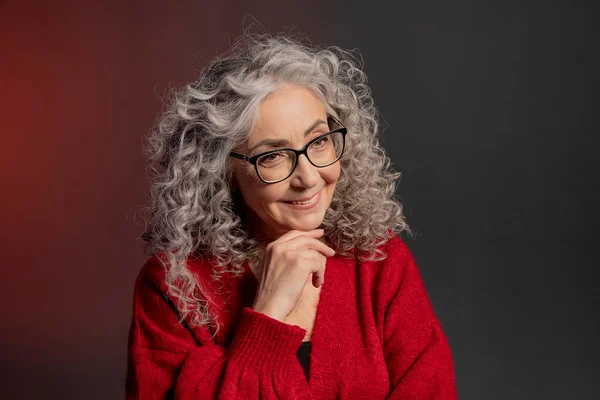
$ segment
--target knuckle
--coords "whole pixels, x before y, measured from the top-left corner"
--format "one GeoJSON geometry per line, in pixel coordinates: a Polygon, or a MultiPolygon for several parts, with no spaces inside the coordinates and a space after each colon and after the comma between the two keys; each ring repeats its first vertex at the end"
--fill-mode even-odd
{"type": "Polygon", "coordinates": [[[299,263],[296,267],[296,268],[300,269],[306,273],[307,273],[313,269],[314,262],[315,261],[309,258],[306,258],[302,260],[299,263]]]}
{"type": "Polygon", "coordinates": [[[305,256],[299,256],[295,258],[294,259],[292,262],[294,265],[295,266],[299,266],[301,267],[306,264],[307,260],[305,256]]]}
{"type": "Polygon", "coordinates": [[[267,251],[272,255],[276,255],[277,256],[281,255],[281,247],[276,244],[271,244],[267,246],[267,251]],[[268,246],[271,246],[270,249],[268,246]]]}

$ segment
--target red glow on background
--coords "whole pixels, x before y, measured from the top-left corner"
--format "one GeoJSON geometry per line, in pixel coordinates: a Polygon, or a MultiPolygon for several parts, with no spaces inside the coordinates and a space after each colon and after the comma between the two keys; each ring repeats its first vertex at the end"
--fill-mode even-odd
{"type": "Polygon", "coordinates": [[[146,201],[147,186],[140,138],[149,130],[162,106],[158,95],[170,85],[178,86],[193,79],[206,60],[226,49],[228,44],[241,33],[243,16],[250,13],[274,31],[293,26],[310,35],[316,28],[305,1],[286,5],[286,9],[277,9],[274,2],[252,10],[235,2],[211,2],[174,5],[169,2],[148,1],[135,3],[73,2],[5,3],[0,4],[0,65],[3,150],[0,165],[3,171],[2,220],[6,226],[3,230],[2,292],[5,300],[0,303],[0,335],[3,358],[0,371],[11,384],[6,388],[11,396],[38,395],[67,398],[77,393],[73,385],[99,389],[85,398],[111,398],[122,395],[133,282],[146,257],[142,251],[143,222],[136,213],[146,201]],[[30,386],[32,374],[39,384],[30,386]]]}

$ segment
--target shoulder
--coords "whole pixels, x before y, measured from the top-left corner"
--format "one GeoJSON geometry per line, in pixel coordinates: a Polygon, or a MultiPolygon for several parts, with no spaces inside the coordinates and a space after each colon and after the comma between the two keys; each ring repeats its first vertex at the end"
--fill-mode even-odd
{"type": "Polygon", "coordinates": [[[161,254],[155,254],[146,260],[142,266],[138,274],[138,280],[149,281],[159,281],[164,279],[165,271],[165,264],[162,263],[167,260],[165,256],[161,254]]]}
{"type": "Polygon", "coordinates": [[[403,240],[396,236],[388,241],[385,245],[387,257],[383,262],[382,285],[379,287],[387,294],[388,298],[390,310],[394,309],[397,317],[404,315],[408,318],[401,323],[405,324],[413,324],[417,330],[417,325],[422,323],[425,330],[427,325],[436,319],[425,285],[418,267],[409,248],[403,240]],[[419,315],[419,322],[412,316],[419,315]]]}
{"type": "Polygon", "coordinates": [[[404,240],[397,236],[393,236],[384,246],[386,254],[386,258],[383,265],[387,279],[399,286],[423,285],[421,275],[413,254],[404,240]]]}
{"type": "Polygon", "coordinates": [[[412,254],[409,248],[405,242],[396,233],[386,242],[379,247],[387,255],[386,259],[391,258],[412,259],[412,254]]]}
{"type": "Polygon", "coordinates": [[[159,255],[154,255],[147,259],[142,266],[137,276],[135,283],[135,292],[136,296],[140,294],[139,292],[151,291],[158,292],[162,291],[165,279],[166,271],[165,267],[161,261],[159,255]]]}
{"type": "MultiPolygon", "coordinates": [[[[177,306],[178,300],[170,295],[166,281],[167,271],[167,258],[159,254],[151,256],[143,265],[138,275],[135,286],[133,301],[133,320],[130,330],[130,347],[138,347],[163,351],[173,353],[186,353],[194,348],[195,340],[189,325],[189,315],[183,323],[177,306]]],[[[197,329],[194,334],[199,335],[208,333],[204,329],[197,329]]]]}
{"type": "Polygon", "coordinates": [[[401,279],[404,275],[413,273],[417,268],[413,255],[408,246],[398,235],[395,235],[387,241],[382,247],[383,252],[387,255],[383,263],[387,273],[396,277],[396,279],[401,279]]]}
{"type": "MultiPolygon", "coordinates": [[[[166,253],[162,252],[152,256],[144,263],[139,272],[136,281],[136,290],[140,289],[147,290],[158,291],[163,293],[167,293],[166,280],[167,272],[171,265],[166,253]]],[[[211,257],[202,258],[191,256],[186,259],[185,266],[188,272],[192,274],[197,280],[208,283],[211,279],[211,275],[215,264],[211,257]]]]}
{"type": "Polygon", "coordinates": [[[377,250],[386,257],[384,259],[376,261],[363,261],[361,267],[365,269],[367,273],[370,272],[381,276],[382,280],[387,281],[398,282],[406,272],[417,268],[412,254],[406,243],[398,235],[393,234],[386,242],[378,246],[377,250]]]}
{"type": "Polygon", "coordinates": [[[360,263],[360,273],[365,280],[372,282],[374,295],[381,305],[389,306],[394,299],[407,299],[413,297],[424,298],[425,290],[421,275],[414,258],[408,246],[403,239],[396,235],[394,235],[378,248],[381,252],[385,254],[385,259],[377,261],[367,261],[360,263]]]}

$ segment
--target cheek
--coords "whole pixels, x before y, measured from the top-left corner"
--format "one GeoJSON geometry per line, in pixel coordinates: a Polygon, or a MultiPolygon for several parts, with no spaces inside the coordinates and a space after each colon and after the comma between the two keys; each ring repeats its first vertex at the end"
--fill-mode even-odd
{"type": "Polygon", "coordinates": [[[255,187],[261,184],[262,182],[256,173],[257,172],[253,169],[255,168],[247,167],[242,171],[241,175],[243,176],[244,182],[248,187],[255,187]]]}
{"type": "Polygon", "coordinates": [[[267,207],[272,203],[280,199],[283,195],[281,183],[268,185],[261,181],[258,177],[254,169],[244,168],[244,169],[235,171],[237,181],[239,185],[241,193],[246,204],[256,212],[259,212],[267,207]]]}
{"type": "Polygon", "coordinates": [[[330,184],[337,182],[340,176],[341,170],[339,162],[327,168],[326,169],[323,174],[323,177],[326,182],[330,184]]]}
{"type": "Polygon", "coordinates": [[[233,170],[234,177],[236,185],[240,188],[241,192],[245,194],[249,192],[249,190],[253,190],[262,184],[255,171],[252,167],[240,166],[236,166],[233,170]]]}
{"type": "Polygon", "coordinates": [[[255,173],[249,168],[239,166],[234,168],[233,175],[234,173],[235,186],[237,186],[240,192],[245,203],[249,205],[251,204],[253,199],[248,196],[250,192],[251,194],[259,181],[259,180],[255,173]]]}

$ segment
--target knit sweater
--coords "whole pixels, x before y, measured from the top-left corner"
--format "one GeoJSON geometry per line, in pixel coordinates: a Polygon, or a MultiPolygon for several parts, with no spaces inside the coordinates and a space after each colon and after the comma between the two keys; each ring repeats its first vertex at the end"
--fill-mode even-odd
{"type": "Polygon", "coordinates": [[[209,327],[191,327],[186,322],[180,323],[172,301],[165,296],[164,269],[155,255],[149,259],[140,272],[135,286],[132,325],[129,333],[126,399],[280,399],[457,399],[453,364],[449,345],[431,305],[419,272],[410,251],[400,238],[394,237],[381,247],[388,257],[382,261],[360,261],[355,257],[328,257],[314,326],[311,337],[311,356],[308,381],[295,355],[307,331],[300,327],[287,324],[251,309],[259,284],[247,263],[241,277],[224,273],[219,283],[211,279],[213,263],[205,259],[188,259],[188,267],[212,297],[208,307],[216,315],[221,326],[214,338],[209,327]]]}

